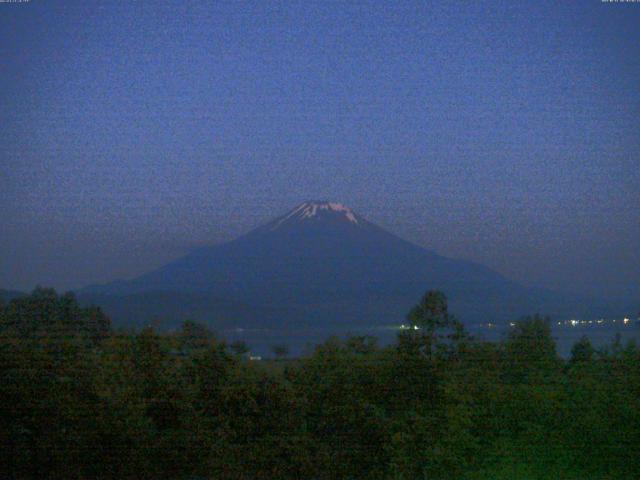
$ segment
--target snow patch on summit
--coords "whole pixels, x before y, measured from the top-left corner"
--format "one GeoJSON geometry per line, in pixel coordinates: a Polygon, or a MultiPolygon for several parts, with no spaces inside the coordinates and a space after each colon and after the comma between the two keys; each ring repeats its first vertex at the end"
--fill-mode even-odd
{"type": "Polygon", "coordinates": [[[352,210],[341,203],[329,202],[305,202],[294,209],[281,219],[274,225],[273,229],[277,228],[285,222],[293,218],[296,218],[300,220],[310,219],[316,216],[319,212],[326,211],[334,212],[343,214],[348,221],[354,224],[359,224],[358,220],[352,210]]]}
{"type": "Polygon", "coordinates": [[[306,205],[302,211],[302,218],[310,218],[316,215],[318,211],[327,210],[344,213],[345,217],[351,222],[357,224],[358,222],[355,216],[351,210],[347,207],[342,204],[338,203],[329,202],[317,204],[319,203],[302,204],[306,205]]]}

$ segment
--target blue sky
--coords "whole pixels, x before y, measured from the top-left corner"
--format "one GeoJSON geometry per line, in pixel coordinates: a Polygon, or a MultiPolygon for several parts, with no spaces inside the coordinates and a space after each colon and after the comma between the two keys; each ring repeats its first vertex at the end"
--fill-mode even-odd
{"type": "Polygon", "coordinates": [[[403,237],[445,255],[475,260],[525,284],[612,295],[640,296],[640,4],[610,4],[597,1],[569,2],[334,2],[167,2],[48,2],[35,0],[18,4],[0,4],[0,242],[0,287],[30,289],[37,283],[64,289],[139,274],[183,253],[194,246],[228,240],[308,199],[331,199],[345,203],[361,215],[403,237]]]}

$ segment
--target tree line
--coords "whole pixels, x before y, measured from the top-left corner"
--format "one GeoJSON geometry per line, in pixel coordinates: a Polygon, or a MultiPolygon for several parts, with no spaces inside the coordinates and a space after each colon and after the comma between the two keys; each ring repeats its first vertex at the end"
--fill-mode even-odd
{"type": "Polygon", "coordinates": [[[275,361],[249,362],[244,345],[228,346],[203,325],[186,321],[180,331],[161,334],[150,328],[135,332],[114,330],[100,308],[80,308],[72,294],[59,295],[51,289],[37,289],[31,294],[0,306],[0,478],[295,479],[640,479],[640,350],[632,343],[595,349],[585,337],[576,343],[568,360],[558,357],[547,319],[537,316],[521,319],[502,342],[486,342],[471,337],[460,322],[448,312],[446,297],[440,291],[427,292],[406,318],[414,328],[400,332],[395,344],[381,348],[374,337],[329,338],[306,357],[275,361]]]}

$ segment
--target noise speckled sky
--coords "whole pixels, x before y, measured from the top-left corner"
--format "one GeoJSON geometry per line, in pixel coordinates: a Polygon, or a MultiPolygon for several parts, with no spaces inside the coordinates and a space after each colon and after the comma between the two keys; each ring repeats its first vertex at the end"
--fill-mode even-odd
{"type": "Polygon", "coordinates": [[[64,289],[141,274],[199,245],[227,241],[311,198],[341,201],[366,218],[407,239],[448,256],[475,260],[523,284],[637,299],[640,295],[640,5],[579,1],[370,2],[304,1],[271,2],[127,1],[33,1],[0,5],[0,288],[31,289],[38,283],[64,289]]]}

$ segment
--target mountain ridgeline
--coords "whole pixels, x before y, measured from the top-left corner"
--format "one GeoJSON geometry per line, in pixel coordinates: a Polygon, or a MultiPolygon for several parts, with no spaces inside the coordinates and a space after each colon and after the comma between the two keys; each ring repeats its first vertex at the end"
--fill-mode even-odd
{"type": "Polygon", "coordinates": [[[228,327],[357,326],[402,324],[408,306],[427,289],[440,289],[448,294],[452,311],[467,323],[507,321],[532,312],[542,312],[558,316],[582,315],[591,313],[604,314],[603,307],[593,306],[581,299],[546,290],[524,287],[479,264],[445,257],[404,240],[371,223],[342,204],[329,202],[305,202],[284,215],[230,242],[196,249],[169,264],[131,280],[87,287],[78,292],[81,302],[100,304],[117,325],[140,326],[154,320],[165,328],[173,328],[186,318],[204,322],[216,328],[228,327]]]}

